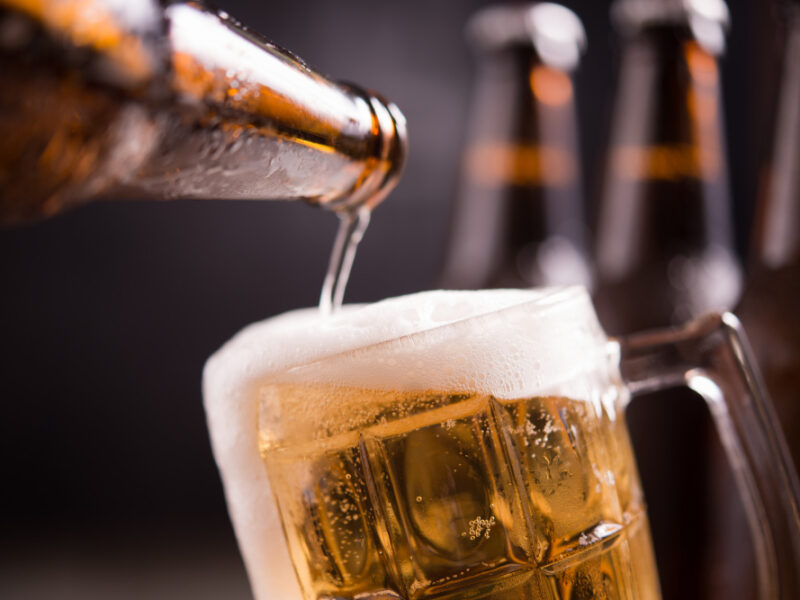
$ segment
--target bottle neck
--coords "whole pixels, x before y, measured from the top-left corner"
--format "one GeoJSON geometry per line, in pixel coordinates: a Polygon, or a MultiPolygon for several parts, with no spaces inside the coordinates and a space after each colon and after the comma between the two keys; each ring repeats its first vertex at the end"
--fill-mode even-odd
{"type": "Polygon", "coordinates": [[[677,255],[698,256],[716,248],[732,254],[732,232],[727,169],[724,148],[718,65],[715,58],[676,26],[647,28],[630,40],[624,49],[598,226],[598,267],[605,278],[618,279],[669,261],[677,255]]]}
{"type": "Polygon", "coordinates": [[[456,201],[452,217],[452,225],[444,284],[461,287],[526,286],[571,282],[589,284],[585,256],[580,162],[578,152],[573,83],[568,72],[543,64],[532,47],[520,44],[484,53],[479,62],[456,201]],[[554,265],[561,260],[561,271],[554,265]]]}
{"type": "Polygon", "coordinates": [[[469,183],[486,187],[527,187],[550,188],[574,187],[580,176],[577,159],[573,81],[568,73],[543,64],[530,47],[517,47],[491,53],[480,59],[469,123],[463,177],[469,183]]]}
{"type": "Polygon", "coordinates": [[[753,251],[756,268],[777,269],[800,265],[800,72],[796,69],[800,58],[800,7],[792,6],[784,55],[783,69],[771,159],[766,177],[766,184],[757,209],[753,241],[753,251]]]}
{"type": "Polygon", "coordinates": [[[169,25],[169,42],[173,93],[179,98],[178,113],[187,105],[201,122],[211,124],[211,137],[204,128],[196,141],[189,134],[184,142],[169,143],[167,163],[159,156],[138,174],[135,184],[150,195],[302,200],[341,211],[377,205],[396,184],[405,161],[406,145],[405,119],[396,106],[356,87],[335,83],[314,72],[302,60],[238,24],[227,16],[189,2],[169,5],[164,12],[169,25]],[[228,183],[216,177],[222,161],[228,183]],[[165,171],[170,174],[169,189],[161,186],[165,171]],[[202,148],[210,143],[215,147],[210,153],[202,148]]]}

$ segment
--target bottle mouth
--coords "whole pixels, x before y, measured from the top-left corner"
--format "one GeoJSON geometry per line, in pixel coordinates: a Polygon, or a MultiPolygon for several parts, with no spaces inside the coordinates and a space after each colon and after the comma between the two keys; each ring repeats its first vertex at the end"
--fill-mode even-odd
{"type": "Polygon", "coordinates": [[[479,11],[468,21],[465,33],[469,41],[482,50],[498,50],[517,45],[533,46],[543,63],[554,68],[570,71],[576,67],[586,46],[586,34],[581,21],[573,11],[558,4],[547,2],[529,4],[492,6],[479,11]]]}
{"type": "Polygon", "coordinates": [[[713,54],[723,54],[725,47],[725,33],[730,25],[730,14],[725,0],[616,0],[611,7],[612,21],[619,31],[630,35],[648,26],[667,25],[671,24],[688,26],[697,41],[707,50],[713,54]]]}
{"type": "Polygon", "coordinates": [[[364,101],[369,108],[372,120],[372,151],[365,161],[364,173],[350,192],[323,205],[337,212],[354,212],[364,208],[370,210],[382,202],[398,183],[405,167],[408,149],[406,118],[397,106],[378,95],[349,84],[343,85],[364,101]]]}

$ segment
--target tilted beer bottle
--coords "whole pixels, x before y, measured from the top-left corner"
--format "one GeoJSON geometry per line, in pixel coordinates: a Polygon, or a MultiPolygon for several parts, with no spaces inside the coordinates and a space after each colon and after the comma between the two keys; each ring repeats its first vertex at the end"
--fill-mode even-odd
{"type": "Polygon", "coordinates": [[[450,236],[441,284],[449,288],[518,287],[562,283],[590,284],[591,276],[585,241],[580,163],[575,119],[574,88],[570,73],[577,66],[585,41],[584,28],[575,14],[558,4],[544,3],[529,5],[492,6],[477,13],[468,24],[467,33],[478,54],[478,69],[457,196],[453,207],[450,236]]]}
{"type": "Polygon", "coordinates": [[[332,83],[309,69],[302,61],[239,25],[225,13],[206,8],[199,2],[171,2],[163,8],[154,0],[0,0],[0,223],[53,214],[68,206],[100,197],[128,195],[161,198],[301,199],[338,210],[379,201],[395,182],[405,160],[405,122],[398,108],[356,88],[332,83]]]}
{"type": "MultiPolygon", "coordinates": [[[[728,12],[724,1],[616,0],[611,12],[623,42],[617,92],[598,214],[596,237],[597,278],[596,307],[607,332],[619,334],[682,322],[705,311],[733,307],[741,287],[741,270],[734,255],[717,58],[724,50],[728,12]]],[[[709,417],[699,400],[684,392],[674,391],[670,403],[645,403],[630,411],[631,428],[653,524],[653,536],[665,598],[703,598],[709,575],[705,569],[708,514],[703,499],[708,491],[708,453],[697,449],[712,446],[709,417]],[[667,440],[684,439],[679,447],[667,440]]]]}

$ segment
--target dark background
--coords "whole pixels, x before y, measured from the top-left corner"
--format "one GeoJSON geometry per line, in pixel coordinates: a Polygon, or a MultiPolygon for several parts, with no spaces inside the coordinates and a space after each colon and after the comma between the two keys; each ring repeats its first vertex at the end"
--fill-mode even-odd
{"type": "MultiPolygon", "coordinates": [[[[203,360],[243,325],[317,300],[336,222],[330,214],[297,204],[210,201],[155,203],[118,201],[89,206],[38,224],[0,230],[0,458],[0,598],[183,598],[246,597],[249,593],[230,529],[204,423],[200,389],[203,360]]],[[[301,56],[322,73],[373,88],[397,102],[409,120],[411,149],[406,173],[396,192],[378,209],[355,264],[347,301],[369,301],[435,286],[470,94],[471,58],[461,34],[467,16],[488,2],[461,0],[399,2],[298,0],[247,1],[219,0],[218,6],[301,56]]],[[[774,4],[765,0],[729,0],[733,23],[723,70],[729,159],[740,252],[744,254],[749,223],[771,125],[778,43],[774,4]]],[[[597,190],[613,95],[618,48],[608,20],[608,4],[599,0],[565,1],[584,20],[590,46],[576,77],[588,205],[597,190]]]]}

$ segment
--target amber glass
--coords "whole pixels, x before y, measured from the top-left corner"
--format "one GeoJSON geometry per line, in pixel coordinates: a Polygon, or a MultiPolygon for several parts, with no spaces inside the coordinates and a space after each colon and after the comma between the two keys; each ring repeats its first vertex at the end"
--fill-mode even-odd
{"type": "Polygon", "coordinates": [[[549,284],[579,283],[589,287],[592,273],[587,255],[581,173],[575,114],[575,91],[572,75],[583,45],[582,29],[576,16],[559,5],[492,6],[474,16],[467,31],[477,56],[477,71],[466,130],[467,136],[455,201],[452,208],[450,233],[441,285],[446,288],[524,287],[549,284]],[[543,52],[537,36],[544,35],[546,30],[565,40],[565,50],[553,56],[543,52]],[[520,24],[529,23],[526,31],[520,24]]]}
{"type": "Polygon", "coordinates": [[[162,10],[153,0],[131,0],[125,3],[103,0],[1,0],[0,5],[0,68],[4,79],[0,91],[0,223],[51,214],[67,206],[104,196],[305,200],[337,209],[379,202],[396,181],[405,156],[405,122],[398,109],[366,92],[325,80],[296,57],[247,30],[224,13],[210,10],[197,2],[172,3],[162,10]]]}

